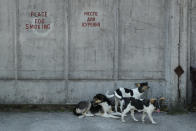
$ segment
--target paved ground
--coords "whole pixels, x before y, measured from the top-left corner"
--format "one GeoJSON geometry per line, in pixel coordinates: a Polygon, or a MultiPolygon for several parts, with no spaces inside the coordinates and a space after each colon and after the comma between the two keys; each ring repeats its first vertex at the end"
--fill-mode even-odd
{"type": "MultiPolygon", "coordinates": [[[[153,113],[154,119],[159,124],[153,125],[151,124],[148,119],[146,119],[146,123],[142,124],[142,122],[135,122],[131,119],[129,114],[126,118],[127,122],[122,124],[120,120],[104,118],[97,117],[85,118],[79,119],[71,113],[70,112],[54,113],[40,112],[20,113],[12,112],[14,113],[6,112],[0,112],[0,131],[144,131],[196,131],[196,113],[190,113],[182,115],[168,115],[165,113],[159,113],[161,114],[153,113]]],[[[138,119],[141,117],[140,113],[137,113],[136,116],[138,119]]]]}

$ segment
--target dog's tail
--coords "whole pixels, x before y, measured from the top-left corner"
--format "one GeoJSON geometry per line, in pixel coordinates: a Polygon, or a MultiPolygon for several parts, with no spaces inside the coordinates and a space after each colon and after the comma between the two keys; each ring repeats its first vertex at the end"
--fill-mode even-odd
{"type": "Polygon", "coordinates": [[[107,98],[111,98],[115,96],[120,99],[122,99],[122,96],[119,96],[116,92],[115,90],[114,93],[114,94],[109,95],[109,91],[107,91],[105,95],[106,95],[107,98]]]}
{"type": "Polygon", "coordinates": [[[109,91],[106,91],[106,94],[105,94],[107,98],[111,98],[114,97],[114,94],[109,95],[109,91]]]}
{"type": "Polygon", "coordinates": [[[115,92],[115,96],[120,99],[124,98],[123,97],[118,95],[117,92],[115,92]]]}

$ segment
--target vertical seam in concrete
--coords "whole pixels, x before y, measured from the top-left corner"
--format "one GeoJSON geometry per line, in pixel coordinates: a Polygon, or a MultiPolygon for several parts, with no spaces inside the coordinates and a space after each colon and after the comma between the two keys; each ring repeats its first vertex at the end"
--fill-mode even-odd
{"type": "Polygon", "coordinates": [[[178,35],[179,29],[179,25],[178,27],[179,21],[179,7],[178,9],[179,0],[168,0],[169,10],[169,26],[168,24],[169,29],[168,32],[169,36],[168,34],[169,55],[170,57],[169,62],[167,83],[168,83],[167,87],[166,92],[168,98],[169,104],[169,108],[171,108],[176,101],[177,97],[176,88],[177,90],[177,81],[176,74],[174,72],[175,67],[178,65],[177,47],[176,47],[179,41],[178,35]]]}
{"type": "MultiPolygon", "coordinates": [[[[16,42],[16,2],[14,2],[13,6],[14,5],[13,9],[14,11],[10,13],[13,13],[12,21],[13,23],[13,29],[12,33],[13,39],[13,44],[12,42],[13,46],[12,50],[13,52],[12,51],[13,54],[13,80],[16,80],[16,63],[15,65],[16,61],[16,60],[15,56],[16,58],[15,54],[16,42]]],[[[11,5],[9,0],[8,3],[10,5],[7,5],[12,7],[12,4],[11,5]]]]}
{"type": "MultiPolygon", "coordinates": [[[[190,0],[190,13],[191,11],[190,18],[190,22],[191,20],[190,25],[190,55],[192,51],[192,43],[191,45],[192,41],[192,29],[191,31],[192,27],[192,8],[193,10],[192,4],[192,0],[190,0]]],[[[192,66],[192,59],[193,59],[191,55],[190,56],[190,66],[192,66]]]]}
{"type": "Polygon", "coordinates": [[[14,50],[14,64],[15,72],[14,70],[15,74],[15,81],[19,80],[18,79],[18,49],[19,35],[19,0],[16,0],[16,6],[15,4],[16,11],[15,16],[16,14],[15,19],[15,23],[16,21],[15,26],[15,35],[14,50]]]}
{"type": "Polygon", "coordinates": [[[191,19],[192,11],[192,0],[188,0],[188,13],[187,11],[188,19],[188,29],[187,33],[188,31],[187,38],[188,36],[188,41],[187,56],[187,94],[186,92],[187,98],[187,103],[190,104],[192,100],[192,95],[190,91],[192,89],[191,84],[190,77],[190,73],[191,59],[190,60],[191,53],[190,55],[191,51],[190,52],[191,48],[191,32],[192,22],[191,24],[192,18],[191,19]]]}
{"type": "Polygon", "coordinates": [[[66,57],[65,63],[66,61],[65,66],[66,64],[66,71],[65,69],[66,77],[65,84],[67,91],[66,89],[67,101],[69,97],[70,99],[69,94],[69,68],[70,60],[69,56],[70,44],[71,33],[70,30],[71,26],[70,25],[70,16],[71,12],[70,14],[71,9],[70,4],[70,0],[66,0],[67,4],[66,9],[67,12],[66,17],[67,18],[66,21],[67,19],[66,25],[67,29],[66,30],[66,34],[67,38],[66,43],[65,49],[66,47],[65,51],[66,57]]]}
{"type": "MultiPolygon", "coordinates": [[[[66,26],[66,20],[65,22],[66,18],[65,20],[66,15],[65,17],[66,14],[67,13],[63,14],[63,37],[64,35],[63,40],[63,80],[67,79],[66,78],[65,71],[66,73],[66,61],[65,63],[66,53],[65,47],[66,45],[66,30],[65,32],[66,26]]],[[[65,0],[63,0],[63,12],[65,12],[65,0]]]]}
{"type": "Polygon", "coordinates": [[[171,0],[166,1],[168,2],[168,33],[167,31],[168,35],[168,53],[169,55],[168,60],[169,58],[168,62],[169,61],[168,65],[167,74],[166,81],[167,79],[166,93],[166,97],[168,97],[168,102],[170,105],[169,101],[171,100],[171,91],[168,90],[170,89],[172,85],[171,84],[171,78],[172,80],[171,74],[172,68],[171,70],[172,66],[172,60],[171,55],[172,57],[172,50],[171,52],[172,48],[171,50],[172,44],[172,37],[171,39],[172,35],[172,17],[173,19],[172,11],[172,7],[173,1],[171,0]]]}
{"type": "MultiPolygon", "coordinates": [[[[176,50],[178,51],[176,53],[177,57],[177,63],[175,64],[178,64],[174,66],[174,69],[177,68],[175,67],[180,65],[180,54],[181,38],[181,26],[182,22],[181,21],[182,16],[181,12],[182,14],[181,0],[177,0],[177,3],[176,8],[177,8],[179,9],[175,12],[177,13],[176,15],[178,16],[177,20],[178,24],[176,28],[178,28],[177,31],[178,31],[177,34],[178,32],[177,46],[176,50]]],[[[181,96],[180,83],[180,79],[178,75],[177,78],[177,82],[176,80],[177,84],[176,82],[177,86],[177,91],[176,89],[177,93],[176,99],[177,101],[175,102],[181,102],[181,96]]],[[[176,75],[176,73],[173,74],[176,75]]],[[[175,42],[174,44],[176,44],[175,42]]]]}
{"type": "Polygon", "coordinates": [[[188,90],[187,86],[188,80],[187,80],[189,72],[188,65],[189,65],[188,62],[188,55],[189,57],[188,52],[190,51],[188,51],[190,43],[189,45],[189,0],[182,0],[182,2],[183,2],[181,7],[182,9],[182,23],[183,21],[182,25],[181,36],[182,37],[181,40],[182,48],[181,52],[183,52],[179,55],[181,55],[181,63],[185,71],[185,72],[182,76],[180,83],[181,84],[182,96],[183,104],[186,104],[187,100],[186,102],[187,95],[186,95],[188,90]]]}
{"type": "Polygon", "coordinates": [[[186,95],[187,75],[187,59],[188,53],[187,55],[188,43],[188,2],[187,0],[185,1],[186,0],[181,0],[180,9],[180,25],[179,29],[180,34],[179,43],[180,43],[179,48],[179,64],[183,67],[185,72],[179,79],[180,79],[179,82],[179,89],[181,94],[178,94],[181,96],[179,97],[183,103],[181,104],[185,104],[186,95]]]}
{"type": "MultiPolygon", "coordinates": [[[[170,31],[169,33],[170,29],[170,10],[171,12],[170,8],[170,4],[169,0],[164,1],[166,2],[165,4],[166,8],[165,6],[165,11],[167,11],[165,18],[166,17],[167,28],[166,31],[166,37],[167,41],[166,39],[165,52],[164,50],[165,54],[165,75],[166,87],[170,86],[170,82],[169,84],[170,78],[169,79],[170,75],[170,71],[169,69],[171,66],[170,60],[171,58],[171,54],[169,42],[169,39],[170,35],[169,37],[170,31]]],[[[167,88],[165,88],[165,95],[167,91],[166,92],[167,88]]]]}
{"type": "Polygon", "coordinates": [[[113,74],[113,78],[115,81],[114,85],[116,88],[117,84],[117,83],[119,75],[119,0],[116,0],[115,3],[115,22],[116,20],[115,25],[115,36],[114,34],[115,38],[114,51],[114,57],[113,55],[114,59],[113,59],[114,61],[114,65],[113,69],[114,67],[113,74]]]}
{"type": "MultiPolygon", "coordinates": [[[[181,26],[183,26],[182,19],[182,14],[183,16],[182,11],[182,1],[180,0],[178,1],[179,15],[179,22],[178,20],[179,23],[178,25],[179,27],[178,26],[179,30],[178,34],[179,32],[178,46],[177,51],[178,49],[178,55],[177,53],[178,57],[178,66],[182,65],[181,64],[181,60],[180,62],[181,56],[180,58],[181,49],[180,51],[181,47],[181,44],[182,40],[181,42],[182,37],[181,39],[182,35],[181,37],[182,32],[181,34],[182,29],[181,26]]],[[[178,76],[177,87],[178,96],[178,100],[181,101],[181,96],[180,81],[180,76],[178,76]]]]}
{"type": "Polygon", "coordinates": [[[67,12],[68,14],[66,15],[68,16],[67,19],[68,24],[67,22],[68,28],[67,26],[68,30],[67,28],[68,33],[68,37],[67,50],[67,56],[68,54],[67,59],[67,72],[68,70],[67,74],[67,78],[69,81],[69,77],[70,69],[69,71],[70,63],[70,53],[69,55],[70,47],[71,42],[70,44],[71,38],[71,27],[70,23],[71,19],[71,4],[70,0],[68,0],[68,5],[67,12]]]}
{"type": "Polygon", "coordinates": [[[180,53],[181,39],[181,32],[182,18],[182,4],[180,3],[178,4],[179,8],[179,33],[178,31],[179,35],[178,50],[178,65],[180,65],[180,53]]]}
{"type": "MultiPolygon", "coordinates": [[[[67,17],[66,14],[67,13],[63,14],[63,25],[64,29],[63,30],[63,35],[64,33],[65,37],[63,37],[63,77],[65,92],[65,102],[66,104],[67,96],[67,87],[66,89],[67,85],[66,82],[67,84],[66,78],[67,80],[66,73],[67,68],[66,61],[66,48],[65,48],[67,44],[67,40],[66,42],[67,38],[67,31],[65,31],[66,29],[66,23],[67,25],[66,18],[67,17]]],[[[66,0],[63,0],[63,12],[66,12],[65,3],[66,0]]]]}

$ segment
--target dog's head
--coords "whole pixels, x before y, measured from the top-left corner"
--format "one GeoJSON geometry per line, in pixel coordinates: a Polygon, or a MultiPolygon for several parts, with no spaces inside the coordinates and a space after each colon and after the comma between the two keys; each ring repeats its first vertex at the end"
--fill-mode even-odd
{"type": "Polygon", "coordinates": [[[140,83],[135,83],[135,84],[138,88],[139,92],[142,93],[149,89],[151,87],[148,86],[148,82],[144,82],[140,83]]]}
{"type": "Polygon", "coordinates": [[[160,110],[162,103],[165,99],[164,97],[159,97],[161,98],[153,99],[155,98],[150,99],[150,103],[154,105],[156,111],[157,109],[157,112],[160,112],[160,110]]]}
{"type": "Polygon", "coordinates": [[[97,104],[107,101],[107,97],[105,95],[101,94],[98,94],[94,96],[93,99],[93,103],[96,104],[97,104]]]}

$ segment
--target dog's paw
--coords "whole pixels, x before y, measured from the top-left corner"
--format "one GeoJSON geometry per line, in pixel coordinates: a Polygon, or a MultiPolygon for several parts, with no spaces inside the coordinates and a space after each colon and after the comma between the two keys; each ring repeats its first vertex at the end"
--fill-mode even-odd
{"type": "Polygon", "coordinates": [[[126,121],[125,120],[121,120],[121,122],[125,123],[126,121]]]}
{"type": "Polygon", "coordinates": [[[146,122],[145,121],[145,119],[141,119],[142,123],[146,122]]]}
{"type": "Polygon", "coordinates": [[[78,117],[79,119],[84,118],[84,115],[82,115],[78,117]]]}
{"type": "Polygon", "coordinates": [[[111,112],[110,114],[114,115],[121,116],[121,113],[119,112],[111,112]]]}
{"type": "Polygon", "coordinates": [[[134,121],[138,122],[137,118],[136,120],[135,118],[134,121]]]}
{"type": "Polygon", "coordinates": [[[152,124],[158,124],[156,122],[152,122],[152,124]]]}

